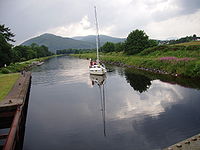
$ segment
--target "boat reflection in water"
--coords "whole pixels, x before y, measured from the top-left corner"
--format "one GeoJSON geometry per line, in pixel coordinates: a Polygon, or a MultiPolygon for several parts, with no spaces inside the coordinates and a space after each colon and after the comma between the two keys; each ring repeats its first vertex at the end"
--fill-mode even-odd
{"type": "Polygon", "coordinates": [[[100,94],[101,105],[101,109],[103,121],[103,131],[105,138],[106,136],[106,127],[105,112],[106,107],[105,98],[105,90],[104,85],[106,80],[106,76],[105,74],[101,76],[97,75],[91,75],[90,73],[90,78],[92,82],[92,85],[96,85],[94,84],[98,85],[100,94]]]}

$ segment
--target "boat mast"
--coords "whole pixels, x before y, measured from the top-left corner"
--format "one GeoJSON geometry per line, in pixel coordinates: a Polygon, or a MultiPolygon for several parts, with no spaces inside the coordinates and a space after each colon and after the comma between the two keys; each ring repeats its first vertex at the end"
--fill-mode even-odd
{"type": "Polygon", "coordinates": [[[97,61],[96,59],[97,63],[98,65],[99,63],[99,39],[98,41],[99,36],[98,25],[97,14],[96,10],[96,6],[94,6],[95,12],[95,16],[96,30],[96,42],[97,56],[97,61]]]}

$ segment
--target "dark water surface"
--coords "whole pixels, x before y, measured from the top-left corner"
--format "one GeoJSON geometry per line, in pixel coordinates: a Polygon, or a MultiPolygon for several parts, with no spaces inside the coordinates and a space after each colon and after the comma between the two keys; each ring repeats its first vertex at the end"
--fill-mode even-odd
{"type": "Polygon", "coordinates": [[[112,67],[113,71],[107,73],[104,86],[104,90],[96,84],[92,85],[92,82],[88,72],[88,67],[89,61],[65,56],[51,59],[41,66],[34,69],[32,75],[32,80],[24,141],[24,150],[134,150],[141,150],[162,149],[179,141],[194,135],[200,133],[200,91],[196,89],[188,88],[175,84],[163,82],[158,79],[152,79],[148,76],[136,73],[127,69],[118,67],[112,67]],[[105,103],[102,108],[102,103],[100,95],[105,91],[105,103]]]}

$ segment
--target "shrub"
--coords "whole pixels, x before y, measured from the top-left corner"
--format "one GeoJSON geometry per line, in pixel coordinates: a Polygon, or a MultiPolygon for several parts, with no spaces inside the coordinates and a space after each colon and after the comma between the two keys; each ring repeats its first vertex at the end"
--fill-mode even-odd
{"type": "Polygon", "coordinates": [[[200,62],[198,63],[196,63],[194,68],[193,73],[198,76],[200,76],[200,62]]]}
{"type": "Polygon", "coordinates": [[[169,49],[173,51],[184,50],[185,50],[186,47],[181,45],[172,45],[174,46],[170,46],[169,49]]]}
{"type": "Polygon", "coordinates": [[[153,48],[148,48],[139,53],[139,55],[143,56],[146,55],[147,55],[156,51],[160,51],[164,52],[170,50],[170,47],[166,45],[158,45],[160,46],[151,47],[153,48]]]}
{"type": "Polygon", "coordinates": [[[186,50],[195,51],[200,51],[200,45],[191,45],[187,46],[186,50]]]}
{"type": "Polygon", "coordinates": [[[10,70],[6,68],[2,68],[1,71],[1,73],[6,74],[10,73],[11,71],[10,70]]]}

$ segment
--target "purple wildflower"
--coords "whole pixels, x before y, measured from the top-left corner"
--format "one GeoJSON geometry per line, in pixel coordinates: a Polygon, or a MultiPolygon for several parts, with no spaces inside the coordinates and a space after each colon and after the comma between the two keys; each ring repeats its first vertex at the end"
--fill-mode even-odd
{"type": "Polygon", "coordinates": [[[175,57],[163,57],[159,58],[159,60],[175,60],[177,58],[175,57]]]}
{"type": "Polygon", "coordinates": [[[190,58],[186,57],[184,58],[170,57],[163,57],[159,58],[159,60],[164,61],[178,61],[176,62],[183,61],[188,61],[196,59],[194,58],[190,58]]]}

